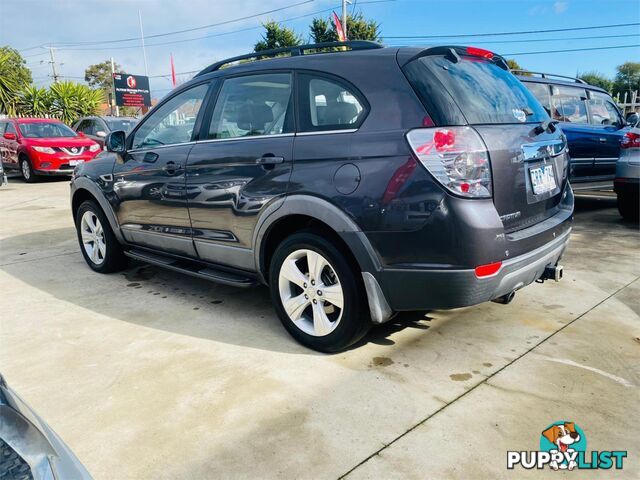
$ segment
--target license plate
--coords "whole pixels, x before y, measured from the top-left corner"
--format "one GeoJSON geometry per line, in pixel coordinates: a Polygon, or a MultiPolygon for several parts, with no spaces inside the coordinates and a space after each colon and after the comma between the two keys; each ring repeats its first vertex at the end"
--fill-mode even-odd
{"type": "Polygon", "coordinates": [[[76,166],[80,164],[84,163],[84,160],[70,160],[69,163],[70,166],[76,166]]]}
{"type": "Polygon", "coordinates": [[[556,181],[552,165],[545,165],[541,167],[531,168],[529,170],[534,195],[539,195],[554,190],[556,187],[556,181]]]}

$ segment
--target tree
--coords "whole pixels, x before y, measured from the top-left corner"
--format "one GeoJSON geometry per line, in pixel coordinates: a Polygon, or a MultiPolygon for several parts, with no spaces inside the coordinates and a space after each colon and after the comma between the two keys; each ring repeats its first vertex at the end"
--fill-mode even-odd
{"type": "Polygon", "coordinates": [[[15,114],[15,107],[16,95],[19,89],[18,84],[14,76],[10,74],[10,70],[6,68],[6,65],[9,60],[9,55],[4,52],[0,52],[0,113],[11,115],[15,114]]]}
{"type": "MultiPolygon", "coordinates": [[[[85,69],[85,73],[84,78],[90,87],[98,87],[106,91],[113,88],[113,82],[111,66],[111,60],[106,60],[103,62],[91,65],[85,69]]],[[[119,64],[114,64],[116,74],[117,73],[126,73],[119,64]]]]}
{"type": "Polygon", "coordinates": [[[17,100],[17,109],[20,114],[39,117],[47,116],[50,112],[51,106],[51,96],[48,90],[41,87],[41,88],[31,85],[25,87],[22,91],[18,93],[17,100]]]}
{"type": "Polygon", "coordinates": [[[636,62],[627,62],[617,67],[617,73],[614,80],[613,87],[613,93],[619,95],[620,100],[623,100],[625,92],[629,92],[628,95],[629,97],[633,91],[640,91],[640,63],[636,62]]]}
{"type": "Polygon", "coordinates": [[[274,21],[270,21],[263,25],[265,32],[262,36],[262,40],[256,43],[253,50],[256,52],[273,49],[296,46],[302,44],[302,37],[299,35],[292,29],[285,27],[274,21]]]}
{"type": "Polygon", "coordinates": [[[104,92],[100,89],[92,89],[85,85],[69,81],[65,81],[52,84],[49,90],[50,100],[50,108],[49,113],[64,122],[70,125],[82,116],[95,115],[98,111],[100,105],[104,100],[104,92]]]}
{"type": "Polygon", "coordinates": [[[7,56],[0,68],[0,76],[11,75],[20,88],[32,83],[32,75],[30,70],[26,65],[26,61],[17,50],[14,49],[7,46],[0,47],[0,55],[5,54],[7,56]]]}
{"type": "MultiPolygon", "coordinates": [[[[365,19],[361,12],[356,14],[347,16],[347,36],[349,40],[357,40],[382,41],[380,33],[380,25],[375,21],[365,19]]],[[[319,43],[337,41],[338,37],[334,24],[331,18],[326,19],[320,18],[314,18],[310,26],[311,36],[315,44],[319,43]]]]}
{"type": "Polygon", "coordinates": [[[521,67],[518,62],[514,59],[507,59],[506,61],[508,66],[510,70],[519,70],[518,75],[529,76],[531,76],[531,74],[521,67]]]}
{"type": "Polygon", "coordinates": [[[591,85],[597,86],[609,92],[611,92],[613,84],[613,81],[598,71],[593,70],[586,72],[577,74],[577,77],[591,85]]]}

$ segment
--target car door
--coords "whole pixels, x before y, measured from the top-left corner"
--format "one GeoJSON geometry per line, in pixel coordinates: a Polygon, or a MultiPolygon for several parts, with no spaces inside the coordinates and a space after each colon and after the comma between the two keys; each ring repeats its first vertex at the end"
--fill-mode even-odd
{"type": "Polygon", "coordinates": [[[179,92],[154,109],[127,139],[127,152],[117,161],[113,171],[114,191],[118,205],[116,212],[124,236],[130,243],[174,254],[192,257],[196,256],[191,235],[191,227],[186,200],[185,177],[185,168],[187,157],[194,144],[196,128],[200,119],[201,108],[207,95],[209,87],[208,81],[179,92]]]}
{"type": "Polygon", "coordinates": [[[593,164],[596,150],[594,141],[595,133],[591,125],[589,125],[586,104],[587,96],[585,88],[569,86],[553,85],[551,99],[551,114],[552,118],[559,121],[562,130],[567,137],[570,159],[570,181],[575,182],[588,180],[593,174],[593,164]]]}
{"type": "Polygon", "coordinates": [[[3,161],[6,166],[13,168],[18,168],[18,163],[19,133],[15,125],[12,121],[8,121],[6,125],[3,137],[4,144],[3,149],[3,161]]]}
{"type": "Polygon", "coordinates": [[[197,142],[189,156],[187,168],[187,193],[194,242],[200,259],[253,271],[252,236],[260,213],[276,198],[286,193],[292,166],[294,130],[293,85],[292,72],[275,72],[238,76],[223,80],[215,103],[208,109],[211,113],[203,123],[203,139],[197,142]]]}
{"type": "Polygon", "coordinates": [[[7,124],[7,122],[0,121],[0,162],[4,163],[5,149],[6,149],[5,144],[4,132],[7,124]]]}
{"type": "Polygon", "coordinates": [[[620,143],[624,132],[621,131],[624,124],[621,114],[608,95],[600,92],[590,91],[590,97],[588,103],[589,119],[595,134],[593,140],[595,147],[593,175],[605,179],[613,179],[615,176],[616,164],[617,160],[620,155],[620,143]]]}

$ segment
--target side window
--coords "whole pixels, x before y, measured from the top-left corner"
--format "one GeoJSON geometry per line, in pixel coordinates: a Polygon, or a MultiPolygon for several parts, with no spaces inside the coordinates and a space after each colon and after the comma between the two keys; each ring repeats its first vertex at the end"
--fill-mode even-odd
{"type": "Polygon", "coordinates": [[[592,92],[592,95],[588,102],[590,117],[590,123],[596,125],[606,125],[623,124],[619,113],[616,107],[612,103],[607,96],[596,92],[592,92]]]}
{"type": "Polygon", "coordinates": [[[145,148],[184,143],[191,141],[196,119],[207,92],[209,84],[202,84],[181,93],[171,99],[149,115],[134,135],[131,148],[145,148]]]}
{"type": "Polygon", "coordinates": [[[95,124],[96,126],[96,124],[95,120],[87,120],[87,123],[85,124],[84,133],[88,135],[95,135],[96,131],[95,124]]]}
{"type": "Polygon", "coordinates": [[[292,76],[288,73],[276,73],[272,74],[262,74],[226,79],[223,84],[217,99],[209,129],[208,139],[214,139],[235,138],[259,135],[272,135],[293,132],[292,76]]]}
{"type": "Polygon", "coordinates": [[[340,82],[323,77],[303,73],[300,77],[300,131],[320,131],[357,128],[366,114],[364,104],[352,90],[340,82]]]}
{"type": "Polygon", "coordinates": [[[530,82],[523,82],[524,84],[531,92],[541,104],[544,108],[549,116],[551,112],[550,108],[550,104],[549,85],[545,84],[530,82]]]}
{"type": "Polygon", "coordinates": [[[0,136],[4,134],[6,126],[7,125],[6,122],[0,122],[0,136]]]}
{"type": "Polygon", "coordinates": [[[567,122],[571,123],[584,124],[588,123],[586,104],[586,91],[580,88],[560,86],[552,86],[552,114],[553,118],[562,122],[567,122]]]}
{"type": "Polygon", "coordinates": [[[16,128],[12,122],[8,122],[6,126],[5,133],[12,133],[17,134],[16,128]]]}

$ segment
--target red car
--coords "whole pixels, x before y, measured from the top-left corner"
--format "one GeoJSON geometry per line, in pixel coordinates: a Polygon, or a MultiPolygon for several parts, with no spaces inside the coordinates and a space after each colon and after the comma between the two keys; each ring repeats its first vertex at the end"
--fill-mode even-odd
{"type": "Polygon", "coordinates": [[[36,181],[39,175],[71,175],[76,165],[91,160],[102,150],[97,143],[81,134],[77,133],[60,121],[53,119],[20,118],[18,119],[0,119],[0,158],[5,169],[16,169],[20,170],[25,181],[30,183],[36,181]]]}

